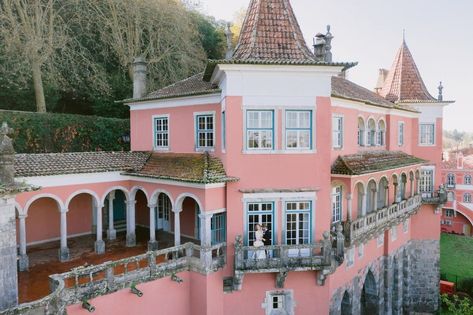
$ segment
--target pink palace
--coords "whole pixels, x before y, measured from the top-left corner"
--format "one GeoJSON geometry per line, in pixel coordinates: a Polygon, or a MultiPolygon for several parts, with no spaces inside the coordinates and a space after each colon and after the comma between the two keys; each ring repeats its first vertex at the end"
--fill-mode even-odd
{"type": "Polygon", "coordinates": [[[441,177],[443,107],[453,102],[430,96],[407,45],[403,40],[390,70],[381,70],[375,93],[347,80],[347,71],[357,63],[332,61],[330,30],[315,37],[313,49],[307,46],[289,0],[251,0],[238,43],[225,60],[209,60],[203,72],[152,93],[146,92],[146,63],[141,57],[135,60],[134,98],[122,101],[130,108],[131,130],[131,152],[107,152],[13,155],[8,126],[1,128],[0,199],[0,308],[7,314],[169,314],[177,315],[264,314],[389,314],[434,313],[439,307],[439,243],[442,206],[447,200],[441,177]],[[122,254],[145,243],[146,248],[132,255],[96,264],[72,266],[73,270],[49,276],[50,293],[41,299],[18,305],[17,277],[30,276],[39,248],[57,246],[56,264],[71,264],[77,257],[79,239],[89,239],[94,256],[107,255],[114,245],[122,254]],[[271,234],[264,247],[255,247],[257,224],[265,224],[271,234]]]}

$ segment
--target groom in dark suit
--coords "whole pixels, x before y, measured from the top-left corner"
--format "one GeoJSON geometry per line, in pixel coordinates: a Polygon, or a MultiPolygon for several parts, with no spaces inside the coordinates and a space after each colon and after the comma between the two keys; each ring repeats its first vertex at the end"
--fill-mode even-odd
{"type": "MultiPolygon", "coordinates": [[[[263,240],[264,246],[270,246],[272,245],[271,236],[271,231],[267,228],[266,224],[262,224],[263,236],[263,240]]],[[[266,255],[269,259],[271,256],[271,252],[270,250],[266,250],[266,255]]]]}

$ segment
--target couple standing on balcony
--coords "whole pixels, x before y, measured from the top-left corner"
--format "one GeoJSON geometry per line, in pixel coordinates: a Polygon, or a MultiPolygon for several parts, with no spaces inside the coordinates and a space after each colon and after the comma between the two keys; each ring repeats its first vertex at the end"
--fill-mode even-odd
{"type": "MultiPolygon", "coordinates": [[[[255,239],[253,246],[257,248],[265,246],[269,246],[272,244],[271,239],[271,232],[267,227],[265,224],[259,225],[261,224],[256,224],[255,239]]],[[[255,253],[255,258],[258,259],[265,259],[265,258],[270,256],[270,251],[266,250],[257,250],[255,253]]]]}

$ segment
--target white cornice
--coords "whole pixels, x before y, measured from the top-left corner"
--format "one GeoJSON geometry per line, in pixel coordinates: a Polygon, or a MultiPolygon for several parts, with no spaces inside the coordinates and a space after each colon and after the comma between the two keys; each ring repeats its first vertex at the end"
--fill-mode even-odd
{"type": "Polygon", "coordinates": [[[221,93],[219,93],[200,95],[182,97],[156,100],[143,101],[136,103],[125,103],[130,107],[130,111],[166,108],[179,107],[201,105],[220,104],[221,100],[221,93]]]}
{"type": "Polygon", "coordinates": [[[408,111],[405,111],[393,108],[385,108],[380,106],[372,105],[367,104],[361,101],[349,100],[332,96],[332,107],[339,107],[358,110],[361,111],[371,113],[389,115],[395,115],[403,117],[414,118],[418,118],[421,114],[408,111]]]}

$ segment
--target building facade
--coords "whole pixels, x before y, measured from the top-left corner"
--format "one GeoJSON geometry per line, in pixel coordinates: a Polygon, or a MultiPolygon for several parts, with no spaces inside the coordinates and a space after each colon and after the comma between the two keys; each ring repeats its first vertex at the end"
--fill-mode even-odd
{"type": "Polygon", "coordinates": [[[473,205],[472,201],[473,189],[472,179],[473,173],[473,153],[471,149],[464,149],[451,152],[444,152],[444,160],[442,164],[442,180],[448,192],[448,201],[444,206],[441,221],[441,228],[442,232],[458,234],[468,236],[472,236],[473,216],[473,205]]]}
{"type": "Polygon", "coordinates": [[[19,270],[29,270],[29,247],[49,241],[59,241],[59,260],[74,260],[73,239],[85,235],[95,235],[94,249],[98,256],[106,252],[110,241],[125,232],[124,248],[137,244],[137,228],[149,232],[148,253],[94,266],[83,266],[66,273],[51,276],[51,294],[39,301],[21,305],[5,313],[38,311],[48,314],[84,314],[93,307],[97,314],[147,314],[154,311],[164,314],[399,314],[414,312],[435,312],[438,307],[440,225],[442,204],[446,196],[438,187],[442,183],[441,168],[443,106],[450,103],[429,94],[405,41],[401,45],[391,69],[383,71],[376,93],[346,80],[347,71],[357,63],[333,61],[331,51],[332,34],[317,35],[313,51],[308,48],[288,0],[252,0],[237,44],[230,59],[208,61],[205,71],[158,91],[146,94],[146,64],[141,58],[135,61],[134,98],[122,102],[130,107],[132,152],[16,155],[16,180],[41,188],[16,195],[17,230],[19,270]],[[164,247],[158,236],[164,233],[172,237],[172,246],[164,247]],[[268,228],[264,247],[259,246],[261,224],[268,228]]]}

